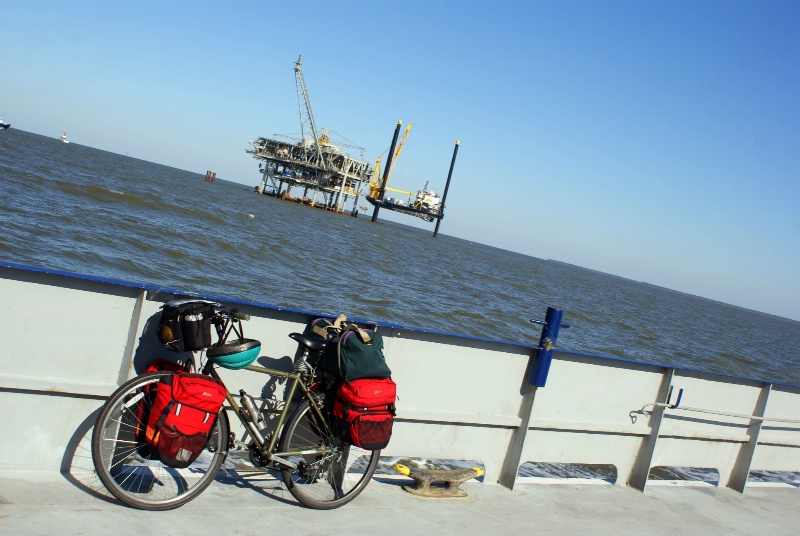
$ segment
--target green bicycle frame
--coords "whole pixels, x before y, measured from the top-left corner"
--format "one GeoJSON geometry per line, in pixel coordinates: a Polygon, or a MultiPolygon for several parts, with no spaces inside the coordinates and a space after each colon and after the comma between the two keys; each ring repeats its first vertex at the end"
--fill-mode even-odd
{"type": "MultiPolygon", "coordinates": [[[[281,432],[289,414],[290,404],[285,403],[279,415],[278,421],[268,442],[263,442],[255,435],[251,433],[261,455],[266,459],[280,463],[276,458],[305,455],[327,455],[335,452],[330,448],[307,449],[300,451],[276,452],[275,449],[281,432]]],[[[288,373],[255,365],[249,365],[244,369],[275,377],[284,378],[291,381],[290,388],[286,400],[292,400],[299,386],[305,399],[309,401],[315,416],[321,424],[326,422],[321,409],[302,377],[303,373],[297,372],[288,373]]],[[[225,385],[226,399],[245,428],[250,429],[243,409],[225,385]]],[[[210,361],[204,368],[203,372],[208,374],[224,383],[210,361]]]]}

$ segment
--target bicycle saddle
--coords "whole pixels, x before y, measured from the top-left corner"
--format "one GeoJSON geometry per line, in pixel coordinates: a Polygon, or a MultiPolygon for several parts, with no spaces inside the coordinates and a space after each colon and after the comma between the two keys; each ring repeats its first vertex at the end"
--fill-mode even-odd
{"type": "Polygon", "coordinates": [[[323,350],[327,347],[328,341],[317,336],[313,336],[297,333],[292,333],[288,336],[296,341],[310,350],[315,352],[323,350]]]}

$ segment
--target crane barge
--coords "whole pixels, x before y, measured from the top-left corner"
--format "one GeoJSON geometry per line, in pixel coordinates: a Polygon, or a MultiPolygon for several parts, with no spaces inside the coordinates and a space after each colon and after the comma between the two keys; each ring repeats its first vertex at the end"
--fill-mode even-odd
{"type": "Polygon", "coordinates": [[[436,225],[433,236],[437,236],[441,220],[444,216],[444,206],[460,142],[456,141],[450,168],[445,188],[444,194],[441,198],[434,192],[428,189],[428,181],[424,187],[415,193],[388,187],[388,183],[394,166],[408,137],[413,122],[408,125],[398,145],[397,139],[403,121],[398,121],[389,154],[389,160],[382,180],[380,176],[380,156],[376,161],[375,167],[370,184],[370,191],[366,200],[375,207],[372,216],[372,221],[376,222],[379,210],[383,208],[408,215],[419,217],[429,222],[436,220],[436,225]],[[386,191],[402,193],[410,196],[407,203],[399,199],[385,196],[386,191]]]}
{"type": "MultiPolygon", "coordinates": [[[[414,123],[412,121],[406,128],[390,158],[385,177],[380,179],[382,155],[377,157],[369,186],[369,192],[367,196],[367,201],[374,206],[418,217],[430,222],[441,217],[441,200],[436,193],[428,189],[427,181],[424,188],[415,192],[398,189],[387,186],[393,170],[408,138],[412,127],[414,123]],[[387,191],[409,195],[407,202],[395,197],[388,197],[383,194],[387,191]]],[[[398,126],[402,126],[402,121],[398,121],[398,126]]]]}

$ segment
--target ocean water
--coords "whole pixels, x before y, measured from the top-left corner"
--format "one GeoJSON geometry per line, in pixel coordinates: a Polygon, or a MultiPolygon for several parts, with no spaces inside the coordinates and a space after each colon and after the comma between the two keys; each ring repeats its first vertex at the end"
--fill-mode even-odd
{"type": "Polygon", "coordinates": [[[543,319],[547,306],[561,307],[568,329],[561,329],[557,346],[570,350],[800,386],[800,322],[752,311],[559,262],[528,256],[448,236],[448,221],[444,218],[438,238],[432,238],[433,224],[426,230],[335,214],[253,193],[260,178],[253,160],[253,186],[221,181],[206,183],[202,175],[17,130],[0,131],[0,260],[156,285],[329,314],[345,313],[351,317],[535,345],[541,329],[529,320],[543,319]]]}

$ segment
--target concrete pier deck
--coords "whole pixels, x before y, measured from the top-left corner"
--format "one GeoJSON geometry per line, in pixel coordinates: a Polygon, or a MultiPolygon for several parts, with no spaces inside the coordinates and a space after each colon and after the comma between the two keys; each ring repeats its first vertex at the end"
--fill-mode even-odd
{"type": "Polygon", "coordinates": [[[53,473],[0,472],[0,535],[151,535],[156,527],[171,536],[204,534],[237,535],[289,534],[322,536],[332,534],[373,535],[484,535],[488,534],[629,535],[795,535],[800,533],[800,489],[787,486],[771,487],[749,486],[746,494],[712,486],[651,485],[644,494],[628,487],[593,484],[518,484],[514,490],[472,481],[461,485],[470,495],[463,499],[424,499],[403,491],[400,485],[413,483],[410,479],[377,477],[354,502],[334,511],[315,511],[298,506],[279,481],[264,473],[240,474],[232,473],[220,477],[198,498],[178,509],[165,512],[141,512],[116,503],[87,474],[85,479],[53,473]]]}

